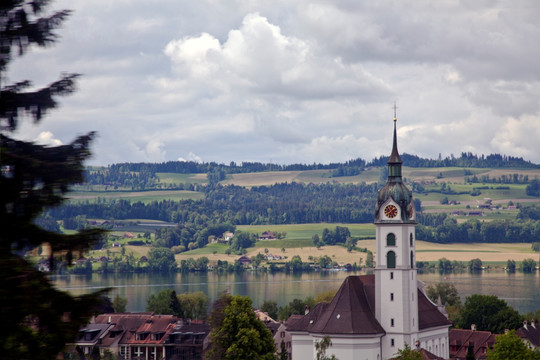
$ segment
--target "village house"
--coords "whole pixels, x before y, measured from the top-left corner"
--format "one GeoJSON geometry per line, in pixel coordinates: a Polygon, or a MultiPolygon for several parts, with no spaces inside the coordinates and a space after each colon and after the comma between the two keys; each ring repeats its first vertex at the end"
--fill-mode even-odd
{"type": "Polygon", "coordinates": [[[530,348],[540,348],[540,330],[539,323],[532,319],[530,323],[524,321],[522,327],[516,330],[516,334],[524,340],[528,344],[530,348]]]}
{"type": "Polygon", "coordinates": [[[69,345],[69,351],[88,358],[93,355],[103,356],[106,350],[110,351],[114,356],[122,360],[136,360],[140,359],[149,360],[187,359],[194,360],[203,358],[203,353],[208,345],[207,337],[210,332],[209,326],[201,321],[185,321],[173,315],[156,315],[144,311],[143,313],[124,313],[102,314],[97,316],[86,326],[80,330],[79,335],[75,343],[69,345]]]}
{"type": "Polygon", "coordinates": [[[274,344],[276,348],[276,353],[281,352],[281,343],[283,343],[288,354],[290,360],[292,357],[292,339],[291,335],[287,330],[286,325],[282,322],[278,322],[273,319],[265,312],[259,310],[255,310],[255,313],[258,319],[261,320],[270,331],[272,335],[274,340],[274,344]]]}
{"type": "Polygon", "coordinates": [[[487,357],[487,352],[489,348],[492,348],[495,343],[495,335],[488,331],[476,331],[474,324],[471,329],[451,329],[449,337],[450,339],[450,359],[455,360],[466,360],[468,350],[470,346],[476,360],[485,360],[487,357]]]}

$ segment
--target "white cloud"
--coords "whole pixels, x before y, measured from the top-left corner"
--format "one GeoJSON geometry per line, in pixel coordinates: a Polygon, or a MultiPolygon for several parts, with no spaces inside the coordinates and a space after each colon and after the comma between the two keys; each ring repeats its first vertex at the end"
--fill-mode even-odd
{"type": "Polygon", "coordinates": [[[326,162],[361,157],[368,159],[389,152],[393,101],[398,103],[398,129],[400,151],[431,157],[470,151],[474,153],[504,152],[540,162],[540,152],[531,136],[540,132],[540,78],[537,16],[540,4],[533,0],[482,2],[438,1],[429,3],[416,1],[338,2],[295,0],[233,2],[165,0],[159,2],[99,1],[99,5],[80,0],[61,0],[52,3],[56,9],[73,8],[75,13],[58,32],[61,37],[57,46],[31,52],[10,64],[7,80],[31,79],[37,87],[54,81],[62,71],[83,73],[77,94],[60,99],[60,109],[50,112],[39,125],[21,125],[17,137],[35,140],[41,132],[44,139],[70,141],[79,134],[98,130],[92,163],[103,164],[125,161],[163,161],[181,158],[225,162],[233,161],[326,162]]]}
{"type": "Polygon", "coordinates": [[[55,138],[52,132],[48,131],[43,131],[41,132],[40,132],[36,139],[34,141],[37,143],[42,145],[57,146],[63,145],[62,141],[58,139],[55,138]]]}
{"type": "Polygon", "coordinates": [[[490,144],[501,154],[514,154],[514,156],[520,156],[526,159],[534,158],[540,151],[540,144],[537,142],[540,137],[540,116],[524,116],[520,118],[507,118],[506,120],[498,130],[490,144]]]}

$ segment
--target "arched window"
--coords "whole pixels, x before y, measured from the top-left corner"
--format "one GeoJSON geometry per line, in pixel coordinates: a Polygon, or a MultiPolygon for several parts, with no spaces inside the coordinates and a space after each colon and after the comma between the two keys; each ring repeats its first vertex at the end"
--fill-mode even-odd
{"type": "Polygon", "coordinates": [[[410,237],[410,245],[412,248],[413,244],[413,235],[411,232],[410,237]]]}
{"type": "Polygon", "coordinates": [[[396,244],[396,239],[395,234],[391,233],[389,233],[386,237],[386,245],[389,246],[395,246],[396,244]]]}
{"type": "Polygon", "coordinates": [[[387,268],[395,268],[396,266],[396,256],[394,252],[393,251],[389,251],[387,254],[387,268]]]}
{"type": "Polygon", "coordinates": [[[410,262],[411,268],[414,268],[414,255],[412,250],[411,249],[410,256],[410,262]]]}

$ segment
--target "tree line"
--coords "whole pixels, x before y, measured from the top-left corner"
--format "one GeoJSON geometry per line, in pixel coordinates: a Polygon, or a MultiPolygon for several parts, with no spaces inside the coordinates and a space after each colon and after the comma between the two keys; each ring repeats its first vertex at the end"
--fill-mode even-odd
{"type": "MultiPolygon", "coordinates": [[[[525,160],[521,157],[517,157],[498,154],[480,155],[473,154],[469,152],[462,152],[458,158],[453,155],[445,158],[439,157],[439,159],[430,159],[422,158],[418,156],[405,153],[400,155],[403,163],[410,167],[453,167],[476,168],[539,168],[540,166],[529,161],[525,160]]],[[[366,166],[386,166],[389,156],[382,156],[373,160],[366,166]]]]}
{"type": "MultiPolygon", "coordinates": [[[[103,170],[112,175],[124,173],[177,173],[181,174],[204,173],[210,173],[216,169],[220,169],[227,174],[273,171],[296,171],[303,170],[340,169],[345,170],[351,168],[363,169],[364,167],[379,166],[386,166],[389,156],[381,156],[370,161],[359,158],[353,159],[343,162],[324,164],[320,163],[304,164],[299,163],[284,165],[271,163],[251,162],[243,162],[239,164],[233,161],[228,164],[212,162],[178,161],[171,161],[159,163],[120,163],[110,165],[103,170]]],[[[438,167],[511,168],[539,168],[540,166],[522,158],[498,154],[480,155],[462,152],[460,157],[449,156],[443,159],[429,159],[405,153],[401,155],[402,161],[410,167],[438,167]]],[[[89,173],[99,174],[102,170],[90,169],[89,173]]]]}
{"type": "Polygon", "coordinates": [[[321,222],[364,223],[373,222],[375,203],[378,189],[377,184],[339,184],[335,183],[317,184],[306,184],[293,182],[247,188],[234,185],[203,187],[205,197],[200,200],[188,200],[174,201],[166,200],[147,203],[118,199],[107,200],[101,199],[97,202],[66,203],[59,207],[48,210],[47,214],[57,220],[64,220],[84,214],[89,218],[112,219],[152,219],[177,223],[214,224],[230,223],[234,225],[267,224],[317,223],[321,222]]]}

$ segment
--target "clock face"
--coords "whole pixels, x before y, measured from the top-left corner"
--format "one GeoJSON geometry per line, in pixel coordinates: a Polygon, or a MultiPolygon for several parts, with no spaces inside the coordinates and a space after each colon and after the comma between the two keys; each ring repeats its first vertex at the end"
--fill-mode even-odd
{"type": "Polygon", "coordinates": [[[397,217],[398,210],[394,205],[387,205],[384,210],[385,215],[389,218],[394,218],[396,215],[397,217]]]}

